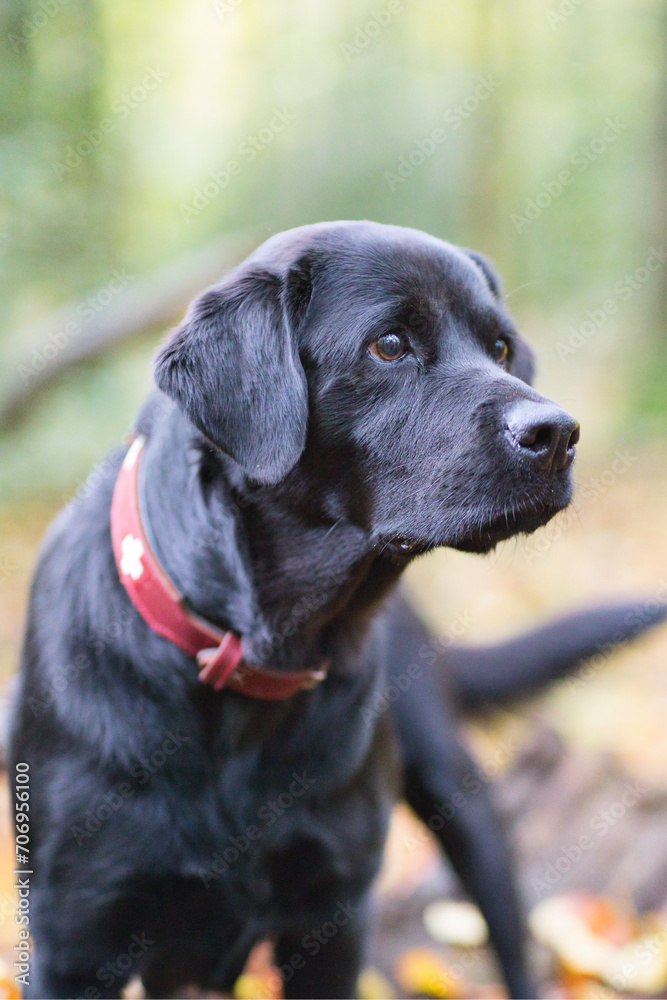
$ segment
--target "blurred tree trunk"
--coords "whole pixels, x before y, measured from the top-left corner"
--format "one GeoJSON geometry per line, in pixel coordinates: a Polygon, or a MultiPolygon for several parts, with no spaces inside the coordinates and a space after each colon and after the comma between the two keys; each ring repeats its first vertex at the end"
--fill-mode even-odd
{"type": "MultiPolygon", "coordinates": [[[[657,273],[655,283],[651,285],[652,293],[648,314],[649,324],[652,318],[653,328],[646,340],[636,370],[634,390],[636,408],[644,422],[646,430],[664,435],[667,409],[667,265],[663,265],[657,273]]],[[[645,221],[648,240],[652,246],[667,248],[667,5],[661,4],[656,13],[656,28],[662,41],[660,68],[655,104],[654,165],[654,186],[655,200],[652,205],[651,217],[645,221]]]]}
{"type": "MultiPolygon", "coordinates": [[[[470,180],[467,190],[467,226],[471,234],[470,245],[481,248],[492,257],[505,261],[508,250],[508,237],[505,232],[507,228],[500,214],[505,203],[503,196],[503,159],[504,111],[505,101],[493,94],[472,114],[469,124],[471,133],[470,154],[470,180]]],[[[500,37],[507,27],[507,12],[503,9],[502,0],[473,0],[471,14],[472,63],[480,68],[480,75],[500,80],[502,41],[500,37]]]]}

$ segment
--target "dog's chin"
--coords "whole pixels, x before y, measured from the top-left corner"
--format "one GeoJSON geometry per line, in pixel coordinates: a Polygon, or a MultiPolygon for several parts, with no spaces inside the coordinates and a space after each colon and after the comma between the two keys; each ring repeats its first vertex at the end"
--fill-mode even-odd
{"type": "Polygon", "coordinates": [[[429,538],[410,535],[383,536],[380,541],[379,552],[399,564],[404,564],[416,557],[438,547],[449,547],[460,551],[478,554],[489,553],[500,542],[521,534],[529,534],[544,526],[557,514],[567,507],[570,497],[568,490],[562,497],[551,498],[550,502],[517,508],[509,508],[500,513],[495,510],[475,512],[474,518],[468,517],[464,523],[459,523],[454,532],[445,532],[441,537],[429,538]]]}
{"type": "Polygon", "coordinates": [[[450,542],[449,546],[460,551],[478,554],[484,554],[493,550],[498,543],[521,534],[530,534],[546,524],[558,513],[562,511],[567,504],[559,504],[534,508],[529,511],[510,511],[501,515],[492,516],[485,522],[478,523],[467,530],[463,530],[455,539],[450,542]]]}

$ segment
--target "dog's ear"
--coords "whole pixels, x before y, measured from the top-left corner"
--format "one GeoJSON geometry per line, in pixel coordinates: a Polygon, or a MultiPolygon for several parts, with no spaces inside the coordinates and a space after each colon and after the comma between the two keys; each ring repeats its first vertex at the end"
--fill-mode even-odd
{"type": "Polygon", "coordinates": [[[237,461],[252,480],[262,483],[274,483],[283,478],[299,459],[305,444],[308,413],[307,385],[296,342],[296,326],[303,315],[310,294],[307,273],[297,268],[286,280],[262,267],[247,265],[221,283],[207,290],[192,304],[184,320],[159,353],[154,374],[158,387],[178,404],[190,421],[216,446],[237,461]]]}
{"type": "Polygon", "coordinates": [[[529,343],[518,333],[514,342],[514,354],[510,368],[510,374],[523,381],[529,385],[533,384],[536,368],[536,355],[529,343]]]}
{"type": "Polygon", "coordinates": [[[498,300],[502,299],[502,289],[499,277],[496,274],[489,260],[483,255],[475,251],[469,249],[465,249],[465,253],[478,265],[484,276],[491,291],[498,300]]]}

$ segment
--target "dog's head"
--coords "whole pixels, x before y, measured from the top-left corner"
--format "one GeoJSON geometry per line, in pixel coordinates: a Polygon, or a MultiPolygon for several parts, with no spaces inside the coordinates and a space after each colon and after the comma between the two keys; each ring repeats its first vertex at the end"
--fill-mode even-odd
{"type": "Polygon", "coordinates": [[[414,230],[365,222],[345,222],[303,227],[273,237],[222,282],[203,293],[157,358],[156,381],[210,441],[237,462],[253,481],[271,485],[301,475],[318,494],[322,509],[331,517],[345,516],[365,529],[378,547],[407,555],[439,544],[481,552],[513,534],[535,530],[568,504],[572,491],[570,471],[579,429],[572,417],[529,387],[533,369],[532,353],[505,312],[496,278],[484,258],[414,230]]]}

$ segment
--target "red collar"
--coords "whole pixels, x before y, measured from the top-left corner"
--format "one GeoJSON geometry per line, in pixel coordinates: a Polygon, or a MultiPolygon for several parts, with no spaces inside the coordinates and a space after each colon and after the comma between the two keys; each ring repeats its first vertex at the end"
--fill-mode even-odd
{"type": "Polygon", "coordinates": [[[197,659],[200,680],[219,690],[224,687],[262,700],[280,700],[316,686],[326,675],[326,670],[311,670],[289,673],[274,671],[252,665],[243,661],[242,641],[235,633],[222,631],[187,609],[185,598],[178,591],[160,563],[149,542],[140,510],[139,491],[139,469],[145,438],[139,435],[129,448],[120,469],[114,491],[111,510],[111,532],[114,554],[121,581],[134,605],[150,627],[197,659]]]}

